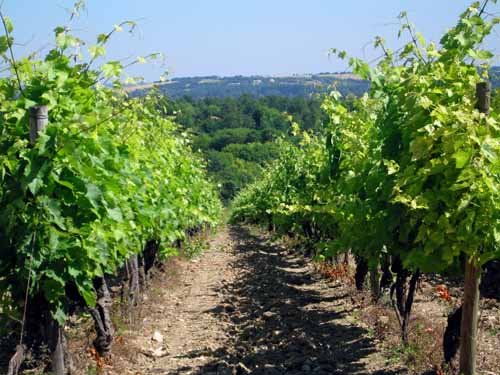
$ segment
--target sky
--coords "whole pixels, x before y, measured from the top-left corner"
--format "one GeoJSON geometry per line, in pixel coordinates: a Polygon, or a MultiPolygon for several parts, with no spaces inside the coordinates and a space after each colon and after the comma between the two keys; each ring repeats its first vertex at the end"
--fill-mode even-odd
{"type": "MultiPolygon", "coordinates": [[[[350,55],[371,60],[381,54],[369,47],[376,35],[383,36],[391,47],[398,48],[404,43],[396,38],[399,27],[397,16],[403,10],[407,11],[411,20],[428,40],[438,41],[443,32],[455,24],[459,15],[473,0],[359,0],[355,1],[323,0],[87,0],[86,9],[71,26],[75,33],[91,45],[95,43],[96,35],[111,30],[114,25],[126,20],[136,21],[138,26],[132,35],[125,32],[116,35],[109,43],[107,59],[132,59],[158,51],[165,55],[165,61],[131,67],[129,75],[142,75],[147,81],[157,80],[166,69],[172,77],[218,75],[222,76],[243,75],[282,75],[345,71],[347,63],[328,56],[329,48],[345,49],[350,55]]],[[[33,51],[45,52],[53,43],[53,30],[55,26],[67,24],[73,1],[63,0],[3,0],[2,10],[14,23],[14,36],[17,43],[15,52],[17,57],[33,51]]],[[[496,55],[500,53],[500,29],[485,43],[496,55]]],[[[500,12],[500,4],[490,6],[491,13],[500,12]]]]}

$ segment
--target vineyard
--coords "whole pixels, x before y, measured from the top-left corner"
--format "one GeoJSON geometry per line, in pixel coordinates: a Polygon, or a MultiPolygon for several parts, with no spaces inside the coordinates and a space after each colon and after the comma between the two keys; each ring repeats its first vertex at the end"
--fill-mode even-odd
{"type": "MultiPolygon", "coordinates": [[[[463,13],[457,25],[442,37],[440,46],[426,42],[402,12],[400,34],[409,36],[410,42],[397,51],[391,51],[379,37],[375,42],[383,54],[375,68],[354,57],[348,61],[355,73],[371,82],[370,91],[348,107],[335,91],[324,101],[323,108],[330,116],[322,134],[318,136],[303,132],[295,124],[294,132],[303,138],[299,145],[281,142],[281,157],[266,172],[263,178],[243,191],[234,201],[233,220],[262,224],[281,233],[302,238],[319,260],[330,262],[347,252],[356,258],[356,285],[361,289],[369,272],[373,300],[378,300],[383,292],[389,293],[401,327],[401,340],[408,342],[408,327],[416,288],[421,275],[426,273],[465,274],[464,302],[459,311],[460,341],[460,372],[466,374],[476,374],[475,365],[480,273],[499,258],[500,222],[499,211],[500,153],[498,109],[491,111],[486,63],[494,54],[479,47],[500,20],[486,16],[486,4],[474,4],[463,13]]],[[[457,338],[449,340],[448,361],[456,354],[457,338]]],[[[341,58],[346,58],[346,52],[333,50],[341,58]]]]}
{"type": "Polygon", "coordinates": [[[494,53],[481,47],[500,21],[491,10],[496,0],[473,3],[437,44],[425,40],[403,12],[399,15],[401,48],[393,50],[378,36],[373,43],[382,55],[375,63],[348,56],[348,52],[332,49],[331,54],[347,62],[355,76],[370,83],[368,93],[347,99],[335,90],[321,100],[326,122],[321,129],[291,123],[291,133],[271,145],[278,155],[252,184],[240,191],[230,206],[230,224],[222,228],[224,214],[219,188],[206,173],[206,161],[192,147],[192,134],[176,123],[170,100],[154,89],[139,97],[127,94],[126,84],[136,83],[126,68],[161,58],[155,53],[126,62],[106,59],[106,47],[117,33],[135,31],[135,21],[121,22],[89,44],[71,33],[72,24],[85,5],[76,1],[68,25],[54,28],[55,43],[41,59],[35,54],[17,59],[11,19],[0,12],[4,34],[0,38],[0,55],[5,68],[0,80],[0,337],[0,370],[7,373],[102,374],[198,373],[203,374],[323,374],[410,373],[382,362],[369,333],[351,319],[365,292],[375,310],[385,303],[395,316],[401,348],[410,348],[417,292],[437,278],[436,296],[450,306],[455,297],[461,301],[447,313],[447,324],[437,345],[445,356],[433,372],[437,374],[478,374],[480,304],[488,291],[498,301],[500,278],[500,95],[491,99],[490,66],[494,53]],[[451,279],[461,283],[450,293],[451,279]],[[196,258],[206,246],[211,250],[196,258]],[[164,334],[171,342],[163,347],[164,334]]]}
{"type": "Polygon", "coordinates": [[[120,62],[112,60],[96,67],[96,60],[104,54],[106,42],[123,27],[135,27],[129,22],[115,27],[110,33],[99,35],[96,44],[89,47],[89,61],[82,62],[79,50],[83,42],[70,34],[67,26],[55,29],[56,46],[41,60],[27,58],[13,60],[12,23],[4,16],[5,35],[0,38],[0,53],[13,74],[0,80],[1,111],[0,166],[1,183],[0,198],[0,252],[0,306],[3,315],[13,317],[20,325],[15,327],[19,345],[9,365],[9,374],[17,374],[29,348],[46,346],[51,354],[52,371],[57,374],[66,373],[65,346],[62,328],[70,315],[87,309],[95,321],[96,332],[95,349],[101,357],[110,351],[113,339],[108,284],[119,282],[125,285],[121,302],[132,307],[139,303],[142,291],[147,285],[148,273],[157,258],[165,258],[175,254],[188,237],[214,226],[220,214],[220,205],[215,187],[208,182],[200,158],[190,150],[189,140],[171,120],[163,115],[162,101],[154,93],[139,99],[131,99],[121,92],[119,79],[124,68],[120,62]]]}

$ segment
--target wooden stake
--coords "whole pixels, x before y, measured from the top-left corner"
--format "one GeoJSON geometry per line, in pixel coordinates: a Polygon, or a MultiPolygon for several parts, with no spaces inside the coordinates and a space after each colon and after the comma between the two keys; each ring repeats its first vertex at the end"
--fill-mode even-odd
{"type": "MultiPolygon", "coordinates": [[[[51,366],[52,372],[56,375],[64,375],[66,372],[65,368],[64,337],[63,328],[49,315],[47,325],[47,334],[48,342],[51,352],[51,366]]],[[[30,144],[34,146],[40,134],[40,132],[44,130],[48,123],[48,108],[45,104],[38,106],[34,106],[29,109],[30,139],[30,144]]]]}
{"type": "Polygon", "coordinates": [[[54,375],[65,375],[66,373],[65,359],[63,330],[59,323],[50,316],[48,318],[49,320],[47,330],[48,330],[49,348],[51,352],[51,370],[54,375]]]}
{"type": "MultiPolygon", "coordinates": [[[[480,282],[481,269],[472,259],[468,259],[465,266],[464,294],[463,301],[463,307],[461,323],[460,352],[460,374],[467,375],[476,375],[477,330],[480,294],[479,288],[480,282]]],[[[476,85],[477,109],[482,113],[489,115],[491,85],[489,82],[481,82],[476,85]]]]}
{"type": "Polygon", "coordinates": [[[482,113],[489,115],[490,109],[491,87],[490,82],[479,82],[476,87],[477,109],[482,113]]]}
{"type": "Polygon", "coordinates": [[[469,260],[466,264],[465,272],[464,291],[462,317],[461,322],[460,355],[460,374],[467,375],[476,375],[476,357],[479,302],[480,292],[479,294],[480,275],[481,269],[469,260]]]}
{"type": "Polygon", "coordinates": [[[35,106],[30,108],[29,112],[30,128],[30,144],[35,146],[35,144],[40,132],[45,128],[48,123],[48,106],[35,106]]]}

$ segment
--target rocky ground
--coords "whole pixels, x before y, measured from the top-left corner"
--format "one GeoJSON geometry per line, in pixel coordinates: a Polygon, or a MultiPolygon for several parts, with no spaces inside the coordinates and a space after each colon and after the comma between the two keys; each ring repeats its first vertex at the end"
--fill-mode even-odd
{"type": "MultiPolygon", "coordinates": [[[[302,257],[274,243],[267,237],[244,227],[226,227],[211,241],[209,250],[191,261],[180,261],[170,268],[177,270],[175,276],[168,271],[157,276],[148,298],[141,307],[142,319],[131,329],[127,327],[119,328],[118,337],[114,346],[112,360],[102,368],[108,374],[310,374],[405,374],[405,370],[396,365],[386,365],[387,361],[377,350],[377,342],[369,330],[355,323],[350,315],[353,301],[337,283],[327,280],[315,271],[314,267],[302,257]]],[[[75,361],[79,371],[91,373],[92,362],[87,351],[82,351],[82,355],[75,361]]],[[[72,342],[76,345],[82,345],[76,337],[72,342]]]]}

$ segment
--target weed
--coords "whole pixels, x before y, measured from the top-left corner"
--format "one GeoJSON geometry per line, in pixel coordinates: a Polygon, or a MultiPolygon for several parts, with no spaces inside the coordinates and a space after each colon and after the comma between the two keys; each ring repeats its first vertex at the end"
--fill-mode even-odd
{"type": "Polygon", "coordinates": [[[124,318],[123,314],[120,313],[121,309],[120,306],[114,306],[113,312],[111,315],[111,319],[115,332],[116,335],[119,336],[123,335],[128,328],[128,325],[124,318]]]}
{"type": "Polygon", "coordinates": [[[488,334],[492,336],[493,337],[497,337],[495,336],[500,335],[500,327],[493,327],[488,329],[487,330],[488,334]]]}
{"type": "Polygon", "coordinates": [[[187,258],[188,259],[192,259],[200,255],[207,247],[207,245],[205,241],[198,239],[192,239],[187,242],[186,243],[183,249],[183,256],[187,258]]]}

